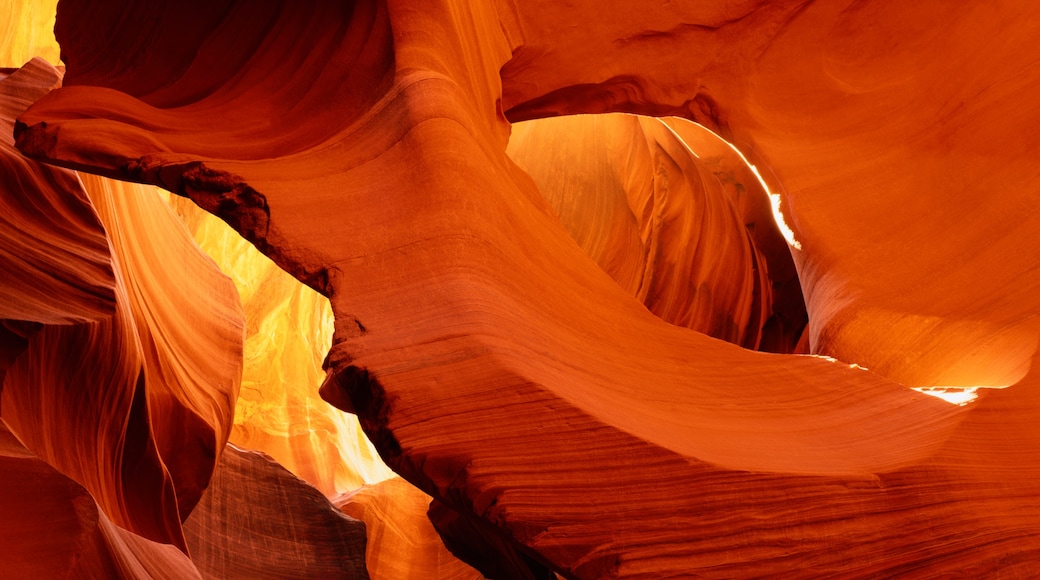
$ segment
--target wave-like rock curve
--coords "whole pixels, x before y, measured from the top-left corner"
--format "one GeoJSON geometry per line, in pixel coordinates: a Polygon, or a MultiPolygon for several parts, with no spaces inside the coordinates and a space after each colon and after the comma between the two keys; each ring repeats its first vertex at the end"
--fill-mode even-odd
{"type": "MultiPolygon", "coordinates": [[[[1022,192],[977,212],[943,206],[941,223],[966,226],[968,242],[927,220],[891,219],[891,207],[917,217],[938,202],[956,174],[959,200],[969,187],[992,200],[997,188],[980,143],[996,145],[1009,126],[1035,120],[1035,110],[1010,107],[1037,82],[1030,20],[1009,21],[1016,5],[957,14],[946,35],[908,35],[905,22],[922,22],[916,7],[885,15],[881,1],[838,5],[786,2],[688,16],[694,26],[669,26],[659,11],[639,10],[607,27],[604,9],[571,39],[569,28],[531,26],[551,7],[456,2],[289,5],[228,3],[219,12],[198,2],[100,7],[64,0],[57,29],[69,67],[68,86],[44,97],[20,118],[19,145],[27,154],[77,168],[168,187],[223,217],[287,270],[330,296],[337,319],[325,398],[355,412],[390,466],[455,510],[479,518],[505,542],[570,577],[746,576],[763,573],[885,575],[915,571],[1026,574],[1036,571],[1037,475],[1035,333],[1020,321],[1035,313],[1036,258],[1014,253],[1034,224],[1030,213],[1004,237],[991,235],[1013,207],[1035,207],[1022,192]],[[585,87],[669,62],[675,71],[643,79],[639,93],[609,106],[680,111],[714,126],[771,163],[804,252],[797,259],[807,291],[814,348],[872,366],[880,375],[834,360],[755,353],[661,322],[603,272],[567,234],[531,181],[504,155],[509,127],[503,113],[548,93],[574,113],[593,99],[585,87]],[[975,359],[992,373],[960,374],[960,379],[1020,381],[965,408],[950,405],[907,388],[949,377],[941,351],[975,359]],[[914,283],[906,293],[883,289],[934,271],[946,285],[972,278],[968,267],[934,268],[973,240],[992,242],[980,256],[1009,258],[984,268],[986,282],[950,297],[942,286],[914,283]],[[950,38],[972,50],[1003,21],[1005,44],[971,61],[967,82],[951,75],[950,38]],[[895,113],[908,89],[926,87],[929,78],[954,100],[917,98],[931,130],[895,113]],[[914,351],[911,332],[885,333],[917,315],[943,318],[934,339],[914,351]],[[914,38],[907,52],[867,62],[855,61],[856,47],[882,48],[893,38],[914,38]],[[875,311],[856,306],[859,294],[890,297],[875,311]],[[833,43],[810,59],[803,55],[824,34],[833,43]],[[582,55],[617,70],[575,68],[582,55]],[[896,231],[906,231],[918,254],[901,248],[896,231]],[[1005,120],[985,109],[991,103],[1016,112],[1005,120]],[[904,148],[877,154],[901,135],[904,148]],[[693,65],[676,64],[686,53],[699,55],[693,65]],[[975,332],[950,332],[975,319],[975,332]]],[[[1009,163],[1008,174],[1028,192],[1038,179],[1027,163],[1009,163]]],[[[1008,142],[1033,153],[1037,143],[1019,134],[1008,142]]],[[[576,7],[557,24],[593,9],[576,7]]],[[[555,111],[544,104],[528,115],[555,111]]]]}
{"type": "MultiPolygon", "coordinates": [[[[177,217],[158,198],[138,186],[57,169],[25,159],[13,147],[13,137],[6,147],[1,202],[10,209],[0,230],[10,242],[4,255],[14,265],[3,285],[6,295],[4,330],[2,413],[7,427],[39,458],[87,489],[107,518],[130,534],[185,549],[180,524],[200,498],[229,432],[241,368],[242,314],[233,285],[195,245],[177,217]]],[[[14,127],[14,115],[59,83],[61,76],[53,67],[37,59],[0,81],[5,126],[14,127]]],[[[131,549],[141,542],[127,540],[131,549]]]]}

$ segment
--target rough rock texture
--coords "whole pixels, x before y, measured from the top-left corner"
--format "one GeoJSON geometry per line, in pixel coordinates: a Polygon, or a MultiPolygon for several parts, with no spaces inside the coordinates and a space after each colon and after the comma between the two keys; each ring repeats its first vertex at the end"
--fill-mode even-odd
{"type": "Polygon", "coordinates": [[[447,548],[453,553],[479,570],[484,577],[502,580],[554,580],[558,577],[544,565],[525,553],[524,547],[516,544],[498,534],[491,524],[469,514],[455,510],[435,498],[429,505],[428,517],[447,548]]]}
{"type": "Polygon", "coordinates": [[[295,276],[330,296],[336,320],[325,398],[356,413],[386,461],[411,482],[566,577],[751,576],[1036,575],[1038,571],[1040,370],[1036,369],[1039,256],[1031,250],[1039,224],[1037,201],[1040,110],[1032,104],[1040,83],[1037,21],[1030,3],[1005,0],[951,11],[937,0],[897,5],[879,0],[688,3],[425,2],[142,2],[105,5],[64,0],[55,29],[68,65],[67,86],[44,97],[19,118],[18,146],[29,155],[115,177],[156,183],[218,214],[295,276]],[[794,254],[807,300],[812,350],[842,360],[757,353],[664,323],[615,283],[572,240],[528,177],[505,156],[510,119],[613,110],[686,116],[719,130],[760,166],[801,249],[794,254]],[[919,393],[910,386],[1006,386],[962,408],[919,393]]]}
{"type": "Polygon", "coordinates": [[[262,453],[239,449],[230,445],[223,452],[209,489],[201,502],[185,523],[185,533],[192,558],[204,577],[218,579],[369,578],[365,565],[365,524],[342,514],[317,490],[293,475],[262,453]]]}

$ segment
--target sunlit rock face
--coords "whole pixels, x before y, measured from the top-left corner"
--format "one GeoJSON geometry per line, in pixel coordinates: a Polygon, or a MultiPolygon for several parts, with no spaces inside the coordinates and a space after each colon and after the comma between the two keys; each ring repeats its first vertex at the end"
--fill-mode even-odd
{"type": "Polygon", "coordinates": [[[342,512],[365,522],[368,536],[367,557],[366,561],[369,573],[374,578],[435,578],[447,580],[478,580],[484,577],[475,570],[454,557],[444,545],[427,516],[431,498],[400,478],[393,478],[371,485],[367,485],[334,498],[333,502],[342,512]]]}
{"type": "MultiPolygon", "coordinates": [[[[1038,259],[1035,252],[1037,169],[1038,82],[1037,21],[1029,4],[1004,1],[951,13],[937,0],[896,7],[884,2],[672,3],[664,6],[493,2],[223,3],[93,3],[63,0],[55,30],[69,71],[64,84],[22,113],[15,131],[21,152],[51,163],[164,187],[219,215],[287,271],[330,298],[335,321],[322,397],[357,416],[387,464],[468,524],[445,533],[456,554],[473,554],[476,545],[515,555],[502,577],[535,577],[547,570],[577,578],[762,575],[872,577],[902,574],[1029,577],[1038,574],[1040,405],[1035,368],[1038,259]],[[562,114],[612,111],[681,116],[703,123],[736,145],[760,171],[790,244],[809,315],[808,333],[780,324],[771,351],[812,351],[835,358],[753,353],[748,336],[768,336],[764,294],[742,294],[736,289],[766,285],[759,270],[738,267],[717,279],[725,307],[702,310],[688,293],[640,294],[648,254],[682,258],[688,238],[643,236],[639,198],[616,193],[623,160],[590,156],[592,182],[616,187],[611,204],[570,204],[548,170],[506,156],[512,122],[562,114]],[[962,407],[946,403],[910,387],[1006,386],[962,407]],[[652,315],[656,303],[686,313],[699,331],[717,328],[737,346],[652,315]],[[627,207],[636,224],[610,218],[614,209],[627,207]]],[[[20,436],[36,406],[8,399],[41,376],[66,374],[30,342],[71,331],[18,324],[4,326],[5,356],[13,361],[4,384],[3,417],[20,436]]],[[[742,239],[738,262],[776,259],[783,247],[748,234],[756,209],[733,207],[726,227],[691,227],[716,254],[742,239]]],[[[166,502],[159,517],[106,496],[113,487],[78,480],[116,522],[156,539],[150,523],[179,524],[166,502]]],[[[676,123],[643,120],[657,143],[694,155],[705,147],[676,123]]],[[[162,418],[148,416],[147,426],[125,436],[159,458],[171,443],[162,418]]],[[[228,430],[208,400],[185,397],[208,442],[228,430]]],[[[99,325],[135,325],[147,300],[120,301],[118,290],[112,311],[99,325]]],[[[199,490],[190,469],[168,479],[188,505],[199,490]]],[[[671,156],[700,177],[716,173],[707,159],[671,156]]],[[[72,342],[113,345],[137,334],[113,331],[72,342]]],[[[115,288],[133,289],[114,250],[115,288]]],[[[127,417],[126,390],[118,391],[110,413],[127,417]]],[[[789,272],[769,280],[774,289],[794,281],[789,272]]],[[[50,463],[47,444],[25,445],[50,463]]],[[[187,383],[162,400],[194,391],[187,383]]]]}
{"type": "Polygon", "coordinates": [[[35,57],[39,57],[54,65],[59,62],[59,48],[53,36],[53,30],[57,0],[15,1],[9,0],[0,4],[0,48],[0,67],[18,67],[35,57]]]}
{"type": "MultiPolygon", "coordinates": [[[[396,476],[381,461],[355,418],[321,401],[317,390],[323,379],[322,360],[331,343],[332,313],[327,299],[289,276],[224,224],[183,198],[166,199],[189,227],[199,244],[236,283],[246,316],[246,335],[242,384],[230,440],[236,445],[269,453],[281,465],[329,497],[349,490],[349,508],[342,511],[366,522],[367,546],[349,545],[353,557],[362,558],[370,578],[393,580],[412,577],[474,578],[477,573],[447,552],[426,517],[427,495],[396,476]]],[[[189,522],[188,540],[205,546],[205,559],[194,546],[191,550],[203,573],[220,579],[230,574],[257,577],[264,570],[273,577],[297,574],[306,567],[308,576],[330,576],[337,552],[344,550],[334,529],[324,536],[312,531],[304,549],[307,562],[319,562],[310,569],[305,561],[269,566],[252,556],[262,537],[228,539],[228,533],[237,524],[232,517],[222,524],[200,527],[189,522]]],[[[291,493],[269,494],[262,501],[271,511],[254,514],[255,526],[283,525],[282,518],[293,515],[282,500],[291,493]]],[[[217,492],[233,503],[238,489],[253,484],[247,474],[241,474],[217,492]]],[[[248,506],[224,507],[229,515],[248,506]]],[[[350,568],[335,569],[353,578],[350,568]]],[[[192,521],[212,517],[193,514],[192,521]]],[[[279,557],[280,551],[272,551],[269,557],[279,557]]]]}
{"type": "MultiPolygon", "coordinates": [[[[3,380],[0,452],[5,468],[0,483],[5,508],[0,523],[0,576],[15,578],[150,578],[235,577],[366,577],[364,524],[347,519],[315,490],[266,459],[231,449],[210,483],[213,464],[231,429],[233,405],[242,373],[243,321],[235,286],[195,244],[179,218],[150,188],[42,165],[25,158],[12,147],[14,116],[61,81],[61,73],[38,59],[0,79],[3,113],[8,132],[3,167],[5,265],[1,376],[3,380]],[[190,549],[182,536],[181,522],[190,512],[195,516],[187,530],[190,549]],[[195,508],[207,486],[206,502],[195,508]],[[285,549],[260,549],[275,543],[285,549]]],[[[373,476],[381,467],[368,460],[367,470],[335,463],[356,479],[373,476]]],[[[282,360],[284,352],[265,346],[252,348],[263,362],[282,360]]],[[[321,360],[295,370],[320,374],[321,360]]],[[[262,317],[269,312],[252,304],[251,314],[262,317]]],[[[257,362],[246,375],[255,381],[257,362]]],[[[287,290],[267,285],[273,295],[287,290]]],[[[309,385],[316,395],[320,377],[309,385]]],[[[279,376],[277,363],[266,371],[279,376]]]]}
{"type": "Polygon", "coordinates": [[[363,434],[356,418],[330,406],[318,397],[318,387],[324,379],[323,360],[331,344],[332,314],[328,299],[300,283],[280,269],[225,224],[184,198],[172,197],[167,200],[184,221],[200,246],[236,284],[246,317],[242,386],[236,405],[230,441],[243,448],[266,452],[281,465],[328,496],[386,479],[394,475],[379,459],[371,444],[363,434]]]}

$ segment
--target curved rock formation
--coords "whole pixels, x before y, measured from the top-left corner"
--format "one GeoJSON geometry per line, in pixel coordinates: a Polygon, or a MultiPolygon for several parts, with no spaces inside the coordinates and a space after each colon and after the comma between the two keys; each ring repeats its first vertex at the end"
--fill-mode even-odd
{"type": "MultiPolygon", "coordinates": [[[[0,231],[6,242],[3,318],[44,323],[4,322],[3,419],[34,454],[85,487],[113,522],[148,539],[183,547],[180,523],[201,496],[231,425],[231,413],[241,366],[241,313],[233,286],[196,247],[176,217],[154,196],[140,196],[142,187],[86,176],[87,193],[77,174],[28,161],[14,150],[9,138],[3,165],[3,224],[0,231]]],[[[59,73],[38,58],[0,81],[7,127],[13,128],[14,116],[61,81],[59,73]]],[[[131,552],[141,542],[127,540],[131,552]]]]}
{"type": "Polygon", "coordinates": [[[420,578],[425,577],[443,580],[479,580],[485,577],[457,559],[447,550],[426,515],[431,498],[398,476],[377,483],[364,486],[333,498],[333,505],[348,515],[365,522],[367,530],[366,562],[370,576],[375,579],[420,578]]]}
{"type": "Polygon", "coordinates": [[[280,464],[330,497],[393,476],[364,435],[355,417],[332,407],[320,399],[317,390],[324,378],[322,363],[331,343],[332,313],[328,300],[281,270],[225,224],[185,199],[174,196],[167,200],[183,219],[199,244],[234,281],[247,316],[242,387],[237,401],[230,441],[238,446],[267,453],[280,464]]]}
{"type": "Polygon", "coordinates": [[[391,467],[510,547],[568,577],[750,576],[763,574],[869,576],[921,573],[1034,575],[1037,570],[1038,476],[1036,331],[1038,257],[1026,251],[1036,232],[1037,140],[1037,108],[1022,105],[1040,83],[1035,39],[1038,25],[1027,4],[1008,1],[949,14],[938,1],[895,7],[879,1],[686,4],[658,10],[598,4],[374,1],[353,3],[130,3],[102,6],[63,0],[56,29],[68,67],[67,86],[45,96],[20,117],[18,144],[28,155],[110,176],[159,184],[218,214],[289,272],[331,297],[336,323],[325,398],[356,413],[391,467]],[[666,324],[615,283],[572,241],[531,180],[505,156],[510,119],[609,110],[683,115],[718,129],[762,167],[802,251],[794,254],[807,296],[812,349],[847,360],[757,353],[666,324]],[[920,394],[908,386],[1004,386],[963,408],[920,394]]]}
{"type": "Polygon", "coordinates": [[[55,324],[91,321],[110,316],[115,310],[115,284],[105,231],[75,173],[28,160],[14,148],[13,128],[15,118],[31,104],[61,82],[61,73],[40,59],[35,59],[0,80],[0,177],[5,193],[0,199],[0,267],[6,274],[0,282],[0,318],[55,324]]]}
{"type": "Polygon", "coordinates": [[[857,363],[909,385],[1007,385],[1021,378],[1034,351],[1037,275],[1031,254],[1017,250],[1030,242],[1031,218],[1018,210],[1035,206],[1037,140],[1021,127],[1034,126],[1040,113],[1029,103],[1038,86],[1035,12],[1027,1],[1005,0],[948,17],[941,2],[917,3],[894,10],[879,1],[818,3],[793,0],[767,3],[674,3],[655,11],[625,5],[609,11],[593,4],[565,6],[548,3],[503,9],[503,20],[514,54],[502,69],[504,110],[511,121],[555,114],[623,111],[686,116],[720,132],[762,167],[771,188],[780,194],[793,231],[806,250],[795,254],[809,307],[813,351],[857,363]]]}
{"type": "Polygon", "coordinates": [[[118,279],[116,316],[94,323],[45,327],[29,340],[29,349],[9,369],[3,389],[3,417],[34,452],[84,485],[116,523],[148,538],[183,546],[179,525],[202,496],[219,450],[229,432],[241,368],[241,313],[234,287],[197,248],[174,214],[155,195],[142,195],[138,187],[87,176],[84,180],[109,236],[118,279]]]}
{"type": "Polygon", "coordinates": [[[796,274],[784,239],[773,223],[765,191],[735,152],[709,131],[680,119],[663,120],[623,115],[560,117],[514,124],[506,153],[532,178],[573,239],[624,289],[640,299],[660,319],[753,349],[792,352],[806,321],[796,274]],[[713,166],[700,160],[707,154],[713,155],[713,166]],[[783,306],[774,313],[774,293],[783,306]],[[772,270],[779,272],[774,284],[772,270]]]}
{"type": "Polygon", "coordinates": [[[174,546],[149,541],[112,524],[86,490],[28,451],[10,432],[4,422],[0,419],[0,540],[0,573],[6,578],[158,578],[179,579],[200,578],[192,561],[174,546]]]}

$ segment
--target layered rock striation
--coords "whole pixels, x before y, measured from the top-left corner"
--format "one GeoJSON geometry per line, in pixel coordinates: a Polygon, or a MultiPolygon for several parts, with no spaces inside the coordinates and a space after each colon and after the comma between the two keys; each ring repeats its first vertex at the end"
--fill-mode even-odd
{"type": "MultiPolygon", "coordinates": [[[[567,577],[910,575],[1028,576],[1036,572],[1040,445],[1036,436],[1037,256],[1023,251],[1035,238],[1039,142],[1031,131],[1040,111],[1029,104],[1038,84],[1037,22],[1026,3],[1006,1],[949,14],[938,1],[893,8],[884,2],[681,4],[653,9],[595,4],[366,1],[351,3],[92,3],[62,0],[55,29],[68,69],[65,84],[21,113],[15,132],[19,149],[35,159],[111,177],[160,185],[217,214],[287,271],[330,298],[336,320],[322,397],[355,414],[389,466],[463,519],[451,542],[475,530],[485,545],[515,556],[504,577],[535,577],[547,569],[567,577]],[[562,114],[612,111],[685,116],[726,136],[758,167],[789,237],[809,316],[808,332],[778,331],[773,342],[835,358],[755,352],[660,320],[630,274],[570,237],[585,226],[555,212],[549,179],[527,174],[506,155],[512,121],[562,114]],[[1000,387],[961,407],[921,393],[910,387],[1000,387]]],[[[728,316],[759,313],[750,335],[765,334],[765,278],[742,267],[720,276],[728,316]],[[759,287],[759,307],[750,299],[733,288],[759,287]]],[[[750,251],[748,211],[728,211],[730,227],[709,228],[711,254],[724,254],[728,235],[744,241],[743,263],[777,256],[776,243],[750,251]]],[[[676,122],[632,121],[674,150],[697,152],[676,122]]],[[[646,251],[640,227],[630,224],[625,261],[646,251]]],[[[689,155],[678,162],[703,178],[712,166],[689,155]]],[[[681,256],[683,235],[665,238],[663,256],[681,256]]],[[[219,433],[212,411],[189,409],[219,433]]],[[[618,229],[594,216],[587,232],[618,229]]],[[[617,168],[582,151],[574,158],[617,168]]],[[[749,346],[747,331],[726,337],[749,346]]]]}

